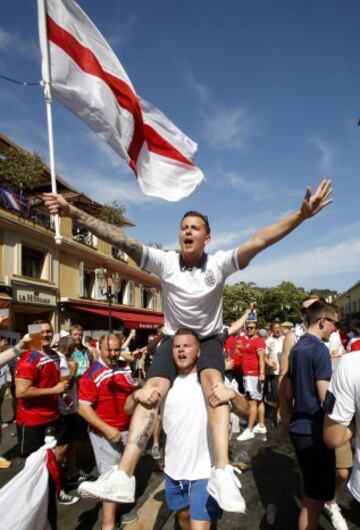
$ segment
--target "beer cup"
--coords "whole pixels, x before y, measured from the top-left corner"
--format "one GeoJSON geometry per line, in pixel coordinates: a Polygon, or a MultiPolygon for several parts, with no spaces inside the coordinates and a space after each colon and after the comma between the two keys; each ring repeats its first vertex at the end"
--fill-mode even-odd
{"type": "Polygon", "coordinates": [[[41,325],[42,324],[33,324],[28,326],[28,330],[30,337],[30,348],[33,350],[40,350],[42,346],[41,325]]]}

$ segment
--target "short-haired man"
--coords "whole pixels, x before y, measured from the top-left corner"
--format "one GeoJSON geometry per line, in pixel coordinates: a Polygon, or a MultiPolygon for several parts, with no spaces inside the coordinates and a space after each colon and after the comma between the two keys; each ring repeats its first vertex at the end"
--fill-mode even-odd
{"type": "Polygon", "coordinates": [[[239,337],[237,343],[241,349],[243,379],[243,383],[245,394],[249,402],[250,409],[247,428],[236,438],[240,441],[246,441],[254,438],[256,433],[261,434],[266,434],[264,396],[265,368],[265,355],[266,345],[264,340],[257,335],[258,328],[257,322],[252,320],[248,320],[245,327],[246,335],[239,337]],[[255,426],[255,424],[258,416],[258,422],[255,426]]]}
{"type": "MultiPolygon", "coordinates": [[[[221,512],[217,503],[207,492],[207,485],[213,461],[208,437],[206,404],[201,386],[198,377],[197,364],[200,354],[200,342],[195,332],[191,329],[181,328],[175,333],[173,341],[172,354],[178,373],[171,388],[164,399],[161,412],[163,427],[166,434],[165,457],[165,496],[169,508],[177,512],[179,524],[182,530],[208,530],[212,521],[216,520],[220,516],[221,512]]],[[[231,388],[226,388],[221,385],[213,389],[210,399],[214,405],[218,402],[231,401],[235,409],[240,413],[248,414],[248,404],[244,397],[237,393],[231,388]]],[[[128,411],[132,412],[134,408],[134,400],[132,396],[127,403],[128,411]]],[[[245,511],[245,504],[243,500],[243,511],[245,511]]]]}
{"type": "MultiPolygon", "coordinates": [[[[127,438],[127,433],[131,417],[124,412],[124,405],[128,396],[133,392],[134,388],[130,367],[118,364],[122,342],[119,336],[114,334],[106,334],[101,337],[99,342],[100,354],[100,359],[96,361],[87,370],[79,380],[79,403],[78,412],[90,426],[90,439],[93,449],[98,470],[101,474],[109,472],[118,462],[122,455],[127,438]]],[[[104,501],[103,506],[102,530],[112,530],[115,526],[117,503],[104,501]]],[[[81,491],[81,484],[78,490],[81,491]]]]}
{"type": "MultiPolygon", "coordinates": [[[[146,386],[156,388],[158,392],[158,403],[166,394],[176,376],[176,369],[172,361],[172,336],[179,327],[194,327],[201,339],[201,354],[198,365],[202,385],[208,398],[214,385],[223,384],[224,361],[222,341],[220,337],[222,330],[222,294],[226,278],[239,269],[246,267],[257,254],[286,236],[304,221],[317,213],[330,202],[331,184],[330,180],[323,180],[313,195],[308,187],[301,207],[295,212],[257,233],[248,241],[229,251],[206,255],[205,248],[210,241],[210,229],[207,217],[196,211],[187,212],[182,218],[179,231],[180,253],[172,251],[168,252],[146,246],[124,234],[122,230],[97,219],[67,203],[61,195],[44,194],[44,200],[51,213],[73,217],[96,235],[125,251],[138,265],[159,276],[161,282],[165,323],[165,337],[153,361],[146,386]]],[[[96,483],[87,483],[88,491],[100,498],[112,496],[115,501],[127,492],[129,502],[133,501],[135,484],[133,480],[134,469],[144,449],[153,429],[156,417],[149,408],[149,403],[141,402],[133,415],[128,442],[118,472],[114,472],[107,481],[100,480],[96,483]]],[[[229,499],[232,499],[232,511],[242,511],[242,501],[232,469],[228,465],[228,445],[227,432],[229,421],[229,411],[226,403],[214,407],[208,406],[208,417],[215,458],[215,466],[209,482],[209,490],[221,506],[229,506],[229,499]]]]}
{"type": "Polygon", "coordinates": [[[285,335],[283,335],[281,322],[274,321],[271,325],[271,335],[266,340],[266,362],[268,369],[268,380],[270,388],[271,400],[275,405],[277,403],[278,395],[277,389],[278,387],[278,381],[280,369],[280,358],[282,353],[285,335]]]}
{"type": "MultiPolygon", "coordinates": [[[[41,335],[42,345],[39,351],[31,350],[21,357],[17,364],[15,386],[16,384],[16,396],[18,403],[16,421],[21,456],[27,456],[41,447],[44,443],[45,431],[47,427],[59,428],[59,395],[63,394],[69,386],[69,382],[60,382],[60,374],[56,359],[52,356],[51,343],[53,335],[53,329],[50,322],[41,322],[41,335]]],[[[60,446],[62,440],[58,439],[60,446]]]]}
{"type": "Polygon", "coordinates": [[[316,301],[307,309],[306,316],[308,326],[307,333],[303,335],[291,350],[286,385],[286,400],[282,394],[282,420],[285,426],[289,425],[290,436],[296,452],[303,478],[303,496],[298,525],[299,530],[316,530],[321,510],[325,502],[334,498],[335,488],[335,452],[327,448],[322,437],[324,414],[323,404],[332,374],[332,370],[329,352],[323,341],[327,340],[338,325],[338,311],[336,307],[321,301],[316,301]]]}
{"type": "Polygon", "coordinates": [[[89,367],[92,361],[92,355],[90,351],[83,343],[83,338],[84,332],[83,327],[79,324],[74,324],[70,327],[69,332],[70,336],[73,340],[75,345],[75,349],[72,355],[72,361],[76,362],[76,372],[75,377],[77,382],[89,367]]]}
{"type": "MultiPolygon", "coordinates": [[[[37,321],[41,326],[41,335],[42,345],[39,351],[31,350],[24,354],[17,363],[15,385],[15,391],[18,402],[16,417],[18,441],[21,456],[27,456],[36,451],[44,444],[45,431],[49,427],[55,428],[57,443],[55,454],[58,462],[63,462],[66,450],[66,429],[60,418],[59,405],[59,398],[69,387],[69,381],[60,382],[59,358],[56,352],[51,349],[53,334],[52,323],[45,321],[37,321]]],[[[60,498],[60,504],[73,504],[80,498],[68,495],[61,489],[60,498]]]]}

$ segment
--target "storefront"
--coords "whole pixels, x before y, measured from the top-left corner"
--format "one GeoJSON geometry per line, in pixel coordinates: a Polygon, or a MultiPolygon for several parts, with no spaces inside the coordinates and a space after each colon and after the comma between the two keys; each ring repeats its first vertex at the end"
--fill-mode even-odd
{"type": "MultiPolygon", "coordinates": [[[[65,328],[72,324],[77,323],[82,325],[84,329],[103,332],[109,330],[109,305],[104,302],[88,301],[90,300],[73,299],[75,300],[62,301],[60,304],[60,309],[61,327],[65,328]]],[[[115,331],[122,331],[131,329],[151,331],[162,326],[164,322],[164,318],[162,313],[149,310],[135,308],[113,303],[111,307],[112,326],[115,331]]]]}
{"type": "Polygon", "coordinates": [[[54,288],[27,283],[17,282],[13,281],[12,285],[13,289],[12,320],[12,329],[22,334],[27,331],[27,326],[36,320],[49,320],[56,329],[57,290],[54,288]]]}

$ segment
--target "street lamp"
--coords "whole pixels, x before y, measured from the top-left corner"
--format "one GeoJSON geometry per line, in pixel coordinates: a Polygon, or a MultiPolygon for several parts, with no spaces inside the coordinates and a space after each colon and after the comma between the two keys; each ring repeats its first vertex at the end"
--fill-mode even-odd
{"type": "Polygon", "coordinates": [[[112,302],[117,296],[120,290],[121,279],[118,273],[111,274],[112,284],[109,283],[109,279],[106,268],[102,267],[96,271],[99,288],[102,295],[106,297],[108,303],[109,309],[109,323],[108,325],[109,333],[113,333],[112,318],[112,302]],[[114,292],[112,291],[114,286],[114,292]]]}

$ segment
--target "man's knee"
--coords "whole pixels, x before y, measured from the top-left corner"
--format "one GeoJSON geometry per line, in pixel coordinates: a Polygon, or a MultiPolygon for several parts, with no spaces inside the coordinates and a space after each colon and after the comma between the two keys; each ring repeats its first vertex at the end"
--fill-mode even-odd
{"type": "Polygon", "coordinates": [[[219,383],[224,383],[223,375],[222,374],[219,370],[211,368],[205,368],[207,369],[203,369],[200,373],[200,379],[203,386],[207,387],[207,386],[211,387],[219,383]]]}
{"type": "Polygon", "coordinates": [[[165,396],[168,391],[170,387],[170,380],[165,378],[159,377],[152,377],[145,382],[144,388],[154,388],[152,387],[158,388],[162,398],[165,396]]]}
{"type": "Polygon", "coordinates": [[[177,511],[177,515],[179,523],[186,523],[190,521],[190,513],[189,508],[187,508],[177,511]]]}

